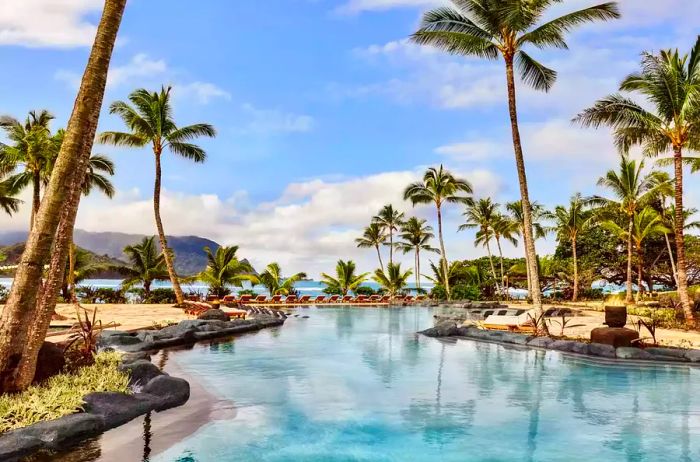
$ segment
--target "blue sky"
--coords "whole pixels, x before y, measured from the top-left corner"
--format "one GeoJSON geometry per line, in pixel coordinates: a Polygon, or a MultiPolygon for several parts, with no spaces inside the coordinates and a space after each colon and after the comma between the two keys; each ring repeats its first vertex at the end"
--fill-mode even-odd
{"type": "MultiPolygon", "coordinates": [[[[305,270],[312,275],[329,270],[338,257],[356,259],[364,271],[376,266],[373,253],[355,249],[353,240],[382,204],[391,202],[407,212],[433,219],[431,208],[415,209],[400,199],[402,188],[428,166],[442,163],[474,184],[477,196],[492,196],[501,203],[518,198],[507,114],[502,63],[452,57],[407,43],[406,38],[415,29],[422,12],[441,0],[273,0],[266,2],[211,0],[194,4],[180,0],[129,0],[113,61],[105,103],[124,98],[135,88],[157,89],[162,84],[173,85],[176,120],[181,124],[209,121],[219,129],[217,139],[201,141],[210,156],[206,164],[196,165],[171,157],[165,161],[164,222],[168,233],[202,235],[226,244],[240,244],[241,253],[260,265],[276,259],[289,271],[305,270]]],[[[700,5],[696,0],[620,1],[624,18],[614,23],[586,26],[570,37],[570,51],[534,52],[542,61],[559,71],[559,81],[548,95],[519,86],[520,114],[532,198],[550,206],[563,202],[574,192],[596,193],[595,180],[616,162],[608,132],[582,130],[568,122],[578,111],[615,89],[620,79],[636,68],[640,51],[671,47],[688,50],[693,42],[700,5]]],[[[0,4],[0,109],[0,113],[23,118],[29,109],[47,108],[56,115],[55,129],[66,124],[101,9],[100,0],[30,0],[0,4]]],[[[96,146],[96,151],[108,153],[117,163],[117,197],[111,202],[97,196],[84,200],[77,226],[94,231],[154,232],[150,198],[154,163],[149,150],[125,150],[96,146]]],[[[456,233],[460,209],[448,213],[446,237],[450,259],[482,256],[484,249],[474,248],[472,233],[456,233]]],[[[15,219],[3,218],[0,229],[24,229],[28,220],[27,206],[15,219]]],[[[121,129],[120,121],[103,111],[99,129],[121,129]]],[[[689,176],[687,201],[700,206],[700,191],[689,176]]],[[[594,4],[587,0],[567,0],[558,8],[563,11],[594,4]]],[[[542,253],[553,249],[553,238],[539,243],[542,253]]],[[[521,249],[507,248],[508,255],[520,255],[521,249]]]]}

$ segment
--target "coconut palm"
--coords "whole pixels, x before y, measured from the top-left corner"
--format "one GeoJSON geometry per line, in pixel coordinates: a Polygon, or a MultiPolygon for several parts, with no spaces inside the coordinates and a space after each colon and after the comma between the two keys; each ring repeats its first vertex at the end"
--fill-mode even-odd
{"type": "Polygon", "coordinates": [[[206,152],[200,147],[190,141],[201,136],[214,137],[216,133],[211,125],[202,123],[181,127],[176,125],[172,115],[172,107],[170,97],[171,87],[164,88],[159,92],[150,92],[145,89],[138,89],[129,95],[129,102],[117,101],[110,105],[110,113],[118,115],[128,128],[129,132],[103,132],[98,139],[101,143],[131,147],[144,147],[151,144],[155,159],[155,179],[153,200],[155,220],[161,246],[165,256],[165,260],[178,304],[183,304],[184,298],[174,266],[172,252],[169,248],[160,213],[161,179],[161,165],[163,152],[167,149],[172,153],[198,163],[205,162],[206,152]]]}
{"type": "Polygon", "coordinates": [[[598,180],[598,185],[606,188],[613,194],[614,198],[605,198],[598,196],[591,197],[590,202],[608,208],[602,211],[613,210],[618,213],[623,213],[627,220],[627,267],[626,302],[632,303],[632,273],[633,243],[631,238],[635,215],[642,208],[654,199],[662,182],[661,172],[644,173],[644,162],[631,159],[625,155],[620,155],[618,170],[610,170],[598,180]]]}
{"type": "Polygon", "coordinates": [[[405,213],[395,210],[391,204],[388,204],[381,209],[377,216],[373,217],[373,223],[378,224],[381,228],[389,237],[389,244],[388,242],[390,253],[389,260],[389,264],[393,264],[393,260],[394,242],[393,238],[394,234],[399,228],[403,222],[404,214],[405,213]]]}
{"type": "Polygon", "coordinates": [[[18,120],[8,116],[0,118],[0,127],[5,133],[10,143],[2,147],[2,159],[7,168],[22,170],[10,176],[7,181],[12,185],[11,190],[21,191],[27,186],[32,186],[32,207],[30,223],[30,229],[33,224],[40,205],[42,184],[46,184],[48,167],[57,154],[60,146],[50,130],[50,123],[55,117],[45,109],[40,111],[31,111],[23,123],[18,120]]]}
{"type": "Polygon", "coordinates": [[[324,273],[321,274],[322,278],[322,282],[326,285],[328,289],[334,292],[341,292],[343,296],[347,295],[349,291],[353,291],[358,287],[366,280],[369,273],[356,274],[356,264],[351,260],[346,261],[338,260],[336,267],[336,276],[334,277],[324,273]]]}
{"type": "Polygon", "coordinates": [[[399,294],[406,286],[408,280],[413,273],[410,269],[404,272],[402,272],[400,263],[388,263],[386,271],[379,269],[375,270],[372,279],[380,285],[389,295],[393,297],[399,294]]]}
{"type": "Polygon", "coordinates": [[[675,185],[674,200],[676,217],[674,230],[677,256],[677,283],[679,297],[688,323],[694,322],[687,285],[687,276],[683,221],[683,150],[697,151],[700,147],[700,35],[689,55],[680,55],[678,51],[666,50],[658,54],[642,53],[641,71],[624,78],[619,91],[637,94],[645,100],[644,106],[619,93],[603,98],[577,116],[575,120],[586,126],[599,127],[604,125],[613,128],[617,147],[625,154],[632,146],[641,145],[645,155],[654,157],[673,152],[672,162],[674,167],[675,185]]]}
{"type": "Polygon", "coordinates": [[[210,294],[220,297],[224,296],[230,292],[229,287],[241,287],[244,281],[256,283],[257,278],[252,267],[247,261],[237,259],[238,246],[233,246],[227,247],[223,246],[216,249],[215,253],[208,247],[203,247],[207,257],[207,267],[194,278],[208,284],[210,294]]]}
{"type": "Polygon", "coordinates": [[[421,250],[438,253],[440,252],[429,244],[430,240],[434,238],[433,228],[426,224],[428,220],[412,217],[402,224],[400,237],[402,241],[398,243],[398,247],[405,254],[410,252],[414,252],[414,259],[416,283],[416,288],[420,290],[420,254],[421,250]]]}
{"type": "Polygon", "coordinates": [[[559,2],[554,0],[451,0],[454,7],[440,7],[424,13],[420,29],[410,37],[414,42],[439,48],[450,53],[492,60],[502,57],[505,63],[509,110],[514,151],[524,215],[524,239],[533,286],[531,293],[534,305],[540,310],[542,302],[536,265],[536,253],[532,227],[531,208],[520,136],[516,103],[515,66],[524,82],[537,90],[549,91],[556,79],[556,72],[537,61],[525,51],[525,46],[532,46],[539,49],[553,47],[566,49],[565,34],[583,23],[614,19],[620,16],[616,3],[610,2],[569,13],[541,24],[542,16],[548,16],[550,7],[559,2]]]}
{"type": "Polygon", "coordinates": [[[358,248],[370,248],[375,247],[380,267],[383,271],[384,267],[381,255],[380,246],[384,244],[387,236],[384,231],[383,227],[378,223],[374,222],[367,226],[364,230],[362,237],[355,239],[358,248]]]}
{"type": "Polygon", "coordinates": [[[19,207],[22,202],[21,200],[14,197],[20,192],[16,190],[14,183],[10,180],[5,179],[5,180],[0,181],[0,207],[6,214],[11,215],[19,211],[19,207]]]}
{"type": "Polygon", "coordinates": [[[77,302],[76,292],[76,286],[86,279],[87,279],[99,272],[118,268],[108,264],[96,262],[91,253],[83,249],[77,248],[72,249],[72,259],[67,263],[64,278],[64,285],[62,288],[62,294],[65,301],[77,302]]]}
{"type": "Polygon", "coordinates": [[[462,231],[470,229],[477,229],[475,240],[475,245],[480,245],[486,247],[493,277],[496,282],[497,288],[500,287],[499,281],[494,264],[490,244],[495,237],[494,228],[499,216],[498,210],[499,204],[495,203],[489,198],[482,198],[468,205],[463,215],[467,221],[458,227],[458,231],[462,231]]]}
{"type": "Polygon", "coordinates": [[[518,242],[516,237],[518,233],[518,223],[506,216],[499,213],[494,219],[492,228],[493,230],[493,236],[497,244],[499,254],[500,266],[500,274],[502,283],[505,279],[504,264],[504,260],[501,243],[502,239],[506,240],[514,246],[517,246],[518,242]]]}
{"type": "Polygon", "coordinates": [[[295,284],[306,277],[306,273],[300,272],[286,278],[282,277],[281,269],[279,264],[275,262],[268,264],[264,271],[257,276],[253,282],[256,285],[260,284],[267,288],[270,295],[288,295],[294,288],[295,284]]]}
{"type": "Polygon", "coordinates": [[[158,248],[155,242],[155,236],[143,238],[140,243],[124,247],[124,253],[129,261],[129,265],[120,269],[124,276],[121,286],[125,291],[139,284],[143,286],[145,300],[150,297],[152,283],[157,280],[167,280],[169,277],[163,254],[158,248]]]}
{"type": "Polygon", "coordinates": [[[455,261],[451,263],[446,277],[441,265],[436,265],[431,261],[429,265],[434,275],[423,275],[430,281],[436,285],[443,286],[447,284],[453,286],[460,281],[465,281],[468,285],[478,286],[486,279],[486,275],[481,274],[479,267],[475,265],[473,266],[461,261],[455,261]]]}
{"type": "MultiPolygon", "coordinates": [[[[549,231],[548,227],[543,223],[552,218],[550,213],[544,207],[536,201],[530,203],[532,222],[535,240],[545,238],[549,231]]],[[[514,201],[506,204],[506,210],[510,213],[511,217],[518,225],[518,236],[523,237],[525,233],[524,226],[525,220],[522,205],[522,201],[514,201]]],[[[527,287],[529,292],[531,287],[530,270],[530,265],[527,264],[529,254],[525,251],[525,271],[527,279],[527,287]]]]}
{"type": "MultiPolygon", "coordinates": [[[[441,256],[441,265],[445,274],[447,274],[449,266],[443,238],[442,218],[443,206],[447,203],[469,203],[471,199],[470,195],[473,191],[471,184],[467,181],[456,177],[440,165],[438,168],[431,167],[424,174],[422,181],[410,184],[404,191],[404,199],[411,201],[414,206],[418,204],[434,204],[437,212],[438,234],[441,256]]],[[[448,298],[450,297],[450,289],[449,280],[446,280],[446,290],[448,298]]]]}
{"type": "Polygon", "coordinates": [[[637,302],[643,289],[643,274],[644,252],[643,244],[646,239],[653,236],[671,232],[671,230],[665,226],[659,213],[651,207],[645,207],[634,215],[633,224],[631,228],[625,229],[612,220],[603,221],[602,225],[625,241],[633,243],[637,253],[638,275],[638,283],[637,302]]]}
{"type": "Polygon", "coordinates": [[[578,298],[579,286],[578,264],[577,243],[578,236],[584,231],[589,224],[593,213],[587,206],[586,202],[582,197],[580,192],[571,197],[569,204],[566,206],[557,206],[554,211],[553,217],[555,221],[554,227],[556,230],[560,240],[570,242],[572,248],[573,262],[573,292],[572,301],[576,302],[578,298]]]}

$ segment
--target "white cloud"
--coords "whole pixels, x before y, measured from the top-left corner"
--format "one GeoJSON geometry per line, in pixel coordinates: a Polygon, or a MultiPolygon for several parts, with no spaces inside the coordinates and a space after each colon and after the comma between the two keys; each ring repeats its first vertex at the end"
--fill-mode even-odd
{"type": "Polygon", "coordinates": [[[501,155],[503,146],[491,141],[485,140],[477,140],[475,141],[469,141],[450,144],[437,147],[434,151],[437,153],[445,156],[451,160],[457,162],[479,161],[492,159],[501,155]]]}
{"type": "Polygon", "coordinates": [[[163,74],[169,69],[164,59],[153,59],[144,53],[138,53],[128,63],[121,65],[111,66],[108,76],[107,83],[108,86],[118,86],[137,81],[141,79],[163,74]]]}
{"type": "Polygon", "coordinates": [[[228,101],[232,99],[231,94],[227,91],[211,83],[195,81],[187,84],[177,84],[173,85],[173,94],[179,97],[191,98],[200,104],[207,104],[216,99],[222,99],[228,101]]]}
{"type": "Polygon", "coordinates": [[[33,47],[64,47],[87,46],[91,45],[95,35],[96,24],[86,19],[86,15],[101,11],[104,3],[102,0],[5,0],[0,3],[0,45],[19,45],[33,47]]]}
{"type": "Polygon", "coordinates": [[[266,134],[283,133],[302,133],[312,131],[315,125],[315,121],[312,116],[287,112],[277,109],[260,109],[246,102],[242,107],[249,120],[242,131],[246,133],[266,134]]]}
{"type": "Polygon", "coordinates": [[[336,12],[343,14],[357,14],[366,11],[384,11],[399,8],[420,8],[438,5],[446,1],[434,0],[350,0],[336,9],[336,12]]]}

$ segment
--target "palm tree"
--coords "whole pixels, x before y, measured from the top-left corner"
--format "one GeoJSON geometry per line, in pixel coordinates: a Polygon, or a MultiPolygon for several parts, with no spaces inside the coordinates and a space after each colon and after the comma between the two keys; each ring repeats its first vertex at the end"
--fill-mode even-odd
{"type": "MultiPolygon", "coordinates": [[[[418,204],[434,204],[437,211],[438,234],[441,256],[441,265],[445,274],[449,266],[444,243],[442,224],[442,206],[447,203],[468,203],[472,200],[468,195],[473,192],[472,186],[468,181],[454,177],[450,172],[445,170],[441,164],[438,168],[431,167],[425,173],[422,181],[410,184],[404,191],[404,199],[411,201],[414,206],[418,204]]],[[[449,279],[445,287],[448,297],[450,297],[449,279]]]]}
{"type": "Polygon", "coordinates": [[[150,296],[152,282],[158,280],[167,280],[169,277],[163,254],[157,247],[155,240],[155,235],[150,237],[144,237],[140,243],[133,245],[125,246],[124,251],[129,261],[130,265],[120,269],[124,276],[121,286],[126,291],[138,284],[143,285],[144,297],[147,300],[150,296]]]}
{"type": "Polygon", "coordinates": [[[553,86],[557,74],[533,58],[524,50],[525,46],[567,48],[565,34],[583,23],[613,19],[620,17],[616,3],[610,2],[569,13],[539,25],[542,17],[547,15],[549,7],[558,2],[551,0],[451,0],[454,7],[442,7],[431,10],[424,14],[421,26],[411,37],[414,42],[439,48],[449,53],[495,60],[501,55],[505,62],[509,110],[515,158],[523,207],[525,248],[528,255],[527,261],[530,268],[533,304],[540,310],[542,303],[536,264],[536,251],[532,228],[532,219],[524,159],[520,136],[516,103],[515,67],[516,63],[522,80],[537,90],[547,91],[553,86]]]}
{"type": "MultiPolygon", "coordinates": [[[[532,201],[530,205],[534,238],[535,240],[545,238],[549,230],[543,223],[551,218],[551,213],[547,211],[544,207],[536,201],[532,201]]],[[[525,233],[524,225],[525,221],[522,205],[522,201],[514,201],[506,204],[506,209],[510,214],[512,218],[518,225],[518,235],[523,237],[525,233]]],[[[528,253],[524,252],[526,263],[525,265],[528,291],[531,290],[530,266],[528,263],[528,253]]]]}
{"type": "Polygon", "coordinates": [[[213,253],[209,247],[204,247],[208,263],[206,268],[194,278],[209,285],[209,292],[218,297],[222,297],[229,293],[228,286],[241,287],[244,281],[256,282],[257,278],[251,265],[245,260],[241,261],[237,257],[238,246],[231,246],[229,247],[221,246],[213,253]]]}
{"type": "Polygon", "coordinates": [[[588,225],[592,216],[592,211],[586,207],[586,202],[582,197],[580,192],[571,197],[568,206],[557,206],[554,211],[555,226],[560,240],[565,240],[571,243],[573,258],[573,292],[572,301],[576,302],[578,298],[579,286],[577,243],[578,236],[583,232],[588,225]]]}
{"type": "Polygon", "coordinates": [[[288,295],[294,288],[295,284],[306,277],[306,273],[300,272],[286,278],[282,277],[280,265],[275,262],[269,264],[266,268],[253,282],[255,285],[260,284],[267,288],[270,295],[288,295]]]}
{"type": "Polygon", "coordinates": [[[680,56],[678,51],[664,50],[657,55],[642,53],[641,72],[633,74],[624,79],[620,86],[620,91],[640,94],[652,110],[648,110],[633,100],[618,93],[603,98],[577,116],[576,120],[584,126],[599,127],[603,125],[613,128],[616,144],[622,153],[627,153],[632,146],[641,145],[645,155],[655,157],[672,151],[675,181],[675,191],[674,196],[676,217],[674,230],[677,256],[677,281],[679,297],[688,323],[693,323],[694,319],[687,287],[687,276],[683,221],[683,150],[700,150],[700,35],[689,55],[680,56]]]}
{"type": "Polygon", "coordinates": [[[396,296],[398,294],[406,287],[408,280],[413,273],[410,269],[404,272],[401,271],[401,263],[389,263],[386,271],[379,269],[375,270],[372,279],[376,282],[392,297],[396,296]]]}
{"type": "MultiPolygon", "coordinates": [[[[414,259],[416,282],[416,288],[420,290],[420,251],[423,250],[430,252],[440,253],[437,249],[429,245],[429,241],[434,238],[433,228],[426,224],[428,220],[412,217],[402,224],[400,237],[403,241],[398,243],[398,247],[405,254],[410,252],[414,252],[414,259]]],[[[384,270],[382,266],[381,270],[384,270]]]]}
{"type": "Polygon", "coordinates": [[[628,242],[633,242],[637,252],[638,276],[638,283],[637,302],[642,291],[644,254],[643,243],[647,238],[672,231],[665,226],[659,213],[651,207],[645,207],[634,215],[633,224],[632,228],[624,229],[612,220],[607,220],[601,224],[612,232],[628,242]]]}
{"type": "Polygon", "coordinates": [[[98,138],[100,142],[117,146],[142,147],[151,144],[155,159],[155,180],[153,200],[155,220],[161,247],[165,256],[165,260],[178,304],[183,304],[184,298],[174,266],[172,251],[169,249],[160,214],[161,176],[161,164],[163,152],[167,149],[174,154],[201,163],[206,160],[206,152],[199,146],[190,141],[201,136],[214,137],[216,133],[212,125],[201,123],[178,128],[172,116],[172,107],[170,99],[171,86],[156,92],[150,92],[145,89],[138,89],[129,95],[130,104],[123,101],[117,101],[111,104],[110,113],[120,116],[130,132],[104,132],[98,138]]]}
{"type": "Polygon", "coordinates": [[[125,6],[127,0],[106,0],[90,54],[66,131],[66,138],[61,148],[48,185],[45,192],[25,249],[17,269],[10,295],[0,318],[0,393],[22,390],[28,386],[34,377],[38,352],[45,339],[63,279],[69,232],[73,227],[78,207],[82,184],[81,171],[89,159],[101,109],[110,61],[125,6]],[[42,285],[43,269],[50,260],[48,279],[42,285]]]}
{"type": "Polygon", "coordinates": [[[20,172],[13,174],[7,181],[11,184],[13,190],[19,191],[28,186],[32,185],[32,207],[30,223],[30,230],[33,224],[41,202],[41,186],[46,183],[48,167],[58,153],[59,144],[51,133],[49,125],[54,116],[46,110],[40,111],[30,111],[24,123],[8,116],[0,118],[0,128],[4,130],[7,137],[11,143],[3,146],[2,153],[4,163],[13,168],[21,168],[20,172]]]}
{"type": "Polygon", "coordinates": [[[504,260],[501,244],[501,238],[509,241],[512,245],[517,246],[518,242],[515,236],[518,234],[518,223],[499,213],[496,216],[492,227],[493,231],[493,235],[496,241],[499,253],[501,282],[505,283],[504,260]]]}
{"type": "Polygon", "coordinates": [[[470,265],[462,261],[455,261],[451,263],[447,274],[445,274],[441,266],[437,266],[430,261],[430,267],[433,272],[432,276],[428,275],[424,275],[427,279],[436,285],[445,287],[447,285],[453,286],[460,281],[464,281],[470,285],[479,286],[486,279],[486,275],[481,274],[479,267],[475,265],[470,265]]]}
{"type": "Polygon", "coordinates": [[[393,238],[394,232],[398,230],[403,223],[404,213],[395,210],[391,204],[388,204],[381,209],[377,216],[373,217],[373,223],[378,224],[381,228],[389,237],[389,249],[390,251],[389,264],[393,264],[393,257],[394,243],[393,238]]]}
{"type": "Polygon", "coordinates": [[[0,181],[0,207],[6,214],[11,215],[19,211],[19,207],[22,202],[21,200],[14,197],[20,192],[16,190],[14,183],[10,180],[7,179],[0,181]]]}
{"type": "Polygon", "coordinates": [[[469,204],[463,215],[466,219],[465,223],[459,226],[458,231],[463,231],[469,229],[477,229],[475,241],[475,245],[481,245],[486,248],[493,276],[496,282],[497,290],[500,294],[498,279],[495,269],[490,244],[491,240],[495,238],[494,227],[497,221],[499,204],[495,203],[489,198],[482,198],[475,202],[469,204]]]}
{"type": "Polygon", "coordinates": [[[76,286],[81,282],[99,272],[114,269],[119,269],[108,264],[96,262],[90,252],[76,247],[72,251],[72,258],[67,262],[62,290],[64,300],[69,301],[73,303],[77,302],[76,291],[76,286]]]}
{"type": "Polygon", "coordinates": [[[346,261],[338,260],[336,267],[336,276],[334,277],[324,273],[321,274],[323,283],[327,286],[327,288],[333,291],[341,292],[343,296],[347,295],[349,291],[353,291],[358,287],[366,280],[369,273],[355,274],[356,268],[355,263],[351,260],[346,261]]]}
{"type": "Polygon", "coordinates": [[[380,267],[383,271],[384,267],[381,256],[380,246],[384,244],[387,237],[382,226],[378,223],[374,222],[367,226],[364,230],[362,237],[355,239],[358,248],[369,248],[374,247],[376,250],[380,267]]]}
{"type": "Polygon", "coordinates": [[[639,209],[650,203],[654,198],[661,183],[660,172],[644,173],[644,162],[630,159],[625,155],[621,155],[618,170],[610,170],[598,180],[598,185],[605,187],[611,191],[615,198],[611,199],[595,196],[590,199],[591,203],[604,206],[622,213],[627,217],[627,276],[626,303],[632,303],[632,263],[633,253],[632,249],[633,243],[631,238],[635,215],[639,209]]]}

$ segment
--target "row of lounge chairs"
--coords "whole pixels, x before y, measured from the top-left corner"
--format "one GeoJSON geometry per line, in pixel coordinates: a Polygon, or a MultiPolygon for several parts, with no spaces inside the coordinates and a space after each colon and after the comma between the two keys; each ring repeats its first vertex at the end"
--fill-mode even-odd
{"type": "Polygon", "coordinates": [[[420,302],[426,300],[427,297],[423,295],[417,297],[411,296],[405,296],[393,297],[386,295],[374,295],[370,296],[364,295],[353,296],[349,295],[343,296],[338,295],[313,297],[309,295],[304,295],[300,297],[293,295],[288,296],[276,295],[269,297],[265,295],[259,295],[255,297],[251,295],[243,295],[238,298],[232,295],[227,295],[221,299],[221,303],[228,305],[238,304],[239,306],[256,304],[261,305],[297,305],[350,304],[387,304],[393,301],[407,303],[420,302]]]}

